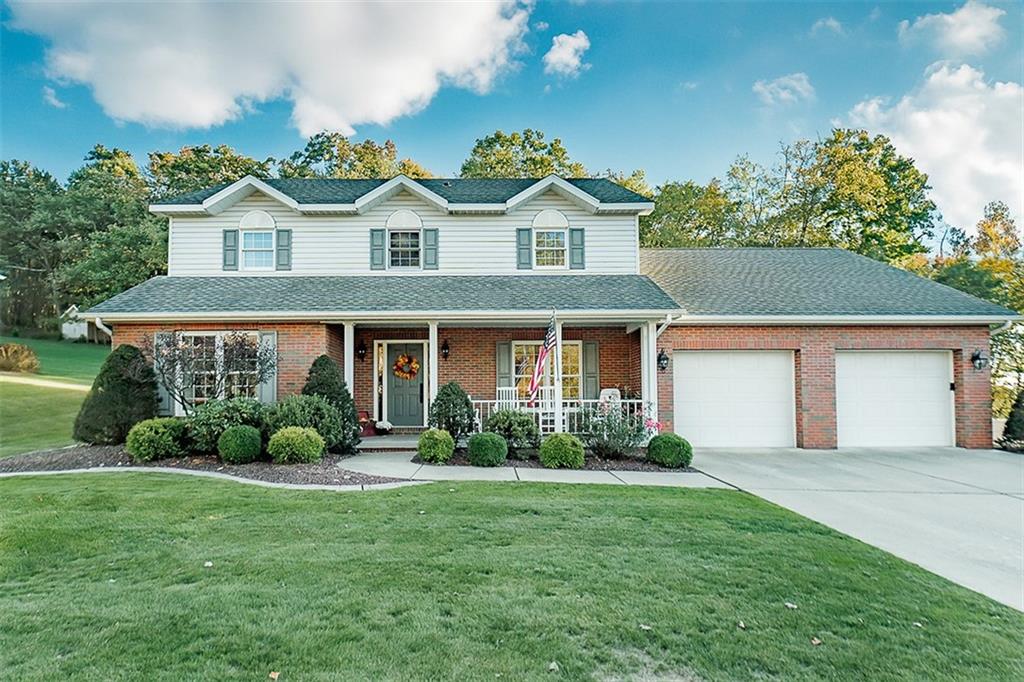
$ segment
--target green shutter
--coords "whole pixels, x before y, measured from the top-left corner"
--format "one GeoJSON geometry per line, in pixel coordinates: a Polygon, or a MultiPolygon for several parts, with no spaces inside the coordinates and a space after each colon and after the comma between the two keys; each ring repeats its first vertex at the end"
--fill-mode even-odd
{"type": "Polygon", "coordinates": [[[422,231],[423,239],[423,269],[434,270],[438,269],[438,229],[425,229],[422,231]]]}
{"type": "Polygon", "coordinates": [[[382,229],[370,229],[370,270],[382,270],[386,269],[386,230],[382,229]]]}
{"type": "Polygon", "coordinates": [[[224,271],[239,270],[239,262],[238,258],[239,252],[239,243],[238,245],[239,232],[236,228],[229,230],[223,230],[223,249],[222,266],[224,271]]]}
{"type": "Polygon", "coordinates": [[[497,371],[496,382],[497,387],[506,387],[513,386],[512,352],[511,343],[505,342],[503,343],[498,343],[496,349],[496,367],[497,371]]]}
{"type": "MultiPolygon", "coordinates": [[[[174,408],[170,394],[161,379],[159,374],[157,374],[157,387],[158,403],[157,414],[161,416],[169,416],[174,414],[174,408]]],[[[162,340],[171,334],[165,332],[159,332],[154,335],[156,348],[160,348],[162,340]]],[[[154,367],[156,368],[158,359],[154,357],[154,367]]]]}
{"type": "Polygon", "coordinates": [[[583,228],[571,228],[569,231],[569,251],[570,269],[585,269],[585,237],[583,228]]]}
{"type": "MultiPolygon", "coordinates": [[[[277,398],[276,390],[277,388],[277,372],[275,367],[275,372],[259,385],[257,395],[258,399],[261,403],[270,404],[275,403],[277,398]]],[[[277,333],[274,331],[260,331],[259,336],[261,345],[270,346],[275,352],[275,356],[279,362],[279,357],[276,352],[277,333]]]]}
{"type": "Polygon", "coordinates": [[[275,266],[277,270],[291,270],[292,264],[292,229],[280,229],[276,231],[276,257],[275,266]]]}
{"type": "Polygon", "coordinates": [[[597,399],[600,393],[599,370],[599,357],[598,344],[595,342],[585,342],[583,345],[583,399],[597,399]]]}
{"type": "Polygon", "coordinates": [[[532,269],[532,230],[528,228],[519,228],[516,233],[517,253],[517,269],[532,269]]]}

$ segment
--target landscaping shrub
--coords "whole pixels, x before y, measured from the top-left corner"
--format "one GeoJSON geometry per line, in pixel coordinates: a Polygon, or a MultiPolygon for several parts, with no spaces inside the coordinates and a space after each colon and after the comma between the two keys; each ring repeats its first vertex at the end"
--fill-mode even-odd
{"type": "Polygon", "coordinates": [[[360,426],[358,422],[358,415],[350,392],[336,363],[328,355],[321,355],[313,363],[302,391],[303,395],[319,395],[340,411],[342,423],[342,432],[338,442],[334,447],[335,451],[343,453],[353,452],[360,441],[360,426]]]}
{"type": "Polygon", "coordinates": [[[455,442],[462,436],[473,432],[475,427],[475,412],[470,399],[466,392],[455,382],[451,382],[440,388],[430,408],[429,425],[434,428],[447,431],[455,442]]]}
{"type": "Polygon", "coordinates": [[[273,461],[278,464],[311,463],[321,461],[325,448],[325,442],[321,435],[312,428],[293,426],[287,426],[272,434],[267,449],[273,461]]]}
{"type": "Polygon", "coordinates": [[[327,448],[333,451],[342,442],[344,429],[340,412],[320,395],[296,395],[289,397],[278,403],[268,412],[267,423],[271,432],[276,432],[286,427],[301,427],[312,428],[322,437],[327,448]]]}
{"type": "Polygon", "coordinates": [[[123,443],[130,429],[137,423],[155,416],[158,406],[157,385],[154,372],[139,349],[126,344],[117,347],[108,355],[83,403],[75,422],[73,436],[76,440],[94,444],[116,444],[123,443]]]}
{"type": "Polygon", "coordinates": [[[471,465],[484,467],[493,467],[502,465],[507,460],[508,448],[506,440],[500,434],[487,432],[475,434],[468,439],[468,458],[471,465]]]}
{"type": "Polygon", "coordinates": [[[253,427],[266,433],[267,407],[256,399],[239,397],[223,400],[212,400],[198,405],[189,419],[189,433],[194,449],[200,453],[217,453],[219,438],[229,427],[244,425],[253,427]]]}
{"type": "Polygon", "coordinates": [[[29,347],[21,344],[13,343],[0,344],[0,371],[7,371],[23,373],[33,373],[38,371],[39,367],[39,362],[36,353],[29,347]]]}
{"type": "Polygon", "coordinates": [[[543,466],[547,468],[562,468],[581,469],[584,465],[584,448],[582,442],[576,437],[570,434],[560,433],[546,437],[540,446],[539,458],[543,466]]]}
{"type": "Polygon", "coordinates": [[[658,465],[671,468],[680,468],[689,466],[692,460],[692,446],[687,440],[673,433],[665,433],[653,437],[647,447],[647,460],[658,465]]]}
{"type": "Polygon", "coordinates": [[[418,441],[417,449],[420,457],[423,461],[428,463],[443,464],[450,460],[454,452],[455,442],[451,434],[444,430],[432,428],[422,433],[418,441]]]}
{"type": "Polygon", "coordinates": [[[218,439],[217,448],[221,460],[229,464],[244,464],[258,460],[262,450],[262,437],[259,429],[248,425],[235,425],[227,428],[218,439]]]}
{"type": "Polygon", "coordinates": [[[1021,390],[1014,401],[1007,419],[1000,442],[1003,446],[1008,447],[1017,448],[1024,444],[1024,390],[1021,390]]]}
{"type": "Polygon", "coordinates": [[[186,434],[186,423],[176,417],[147,419],[137,423],[129,430],[126,440],[126,450],[131,456],[134,461],[143,462],[176,457],[184,454],[184,442],[186,434]]]}
{"type": "Polygon", "coordinates": [[[583,412],[581,420],[581,438],[586,447],[599,457],[606,458],[621,458],[630,451],[643,445],[648,435],[644,415],[628,414],[622,405],[614,402],[605,402],[593,408],[588,408],[583,412]]]}
{"type": "Polygon", "coordinates": [[[503,437],[506,441],[508,450],[513,453],[522,449],[538,447],[540,440],[540,433],[533,415],[510,409],[504,409],[493,413],[486,421],[483,427],[483,431],[495,433],[503,437]]]}

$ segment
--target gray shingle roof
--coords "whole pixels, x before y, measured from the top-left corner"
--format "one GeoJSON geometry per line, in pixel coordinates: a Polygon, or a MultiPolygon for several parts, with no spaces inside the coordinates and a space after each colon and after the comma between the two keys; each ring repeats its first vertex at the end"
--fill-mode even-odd
{"type": "MultiPolygon", "coordinates": [[[[350,203],[384,183],[387,179],[324,179],[289,178],[264,180],[267,184],[302,204],[333,203],[350,203]]],[[[539,181],[531,178],[493,179],[434,178],[416,181],[452,203],[502,203],[539,181]]],[[[623,203],[646,202],[650,200],[605,178],[567,178],[566,181],[604,203],[623,203]]],[[[224,184],[154,202],[158,205],[174,204],[179,205],[198,204],[230,184],[224,184]]]]}
{"type": "Polygon", "coordinates": [[[1008,316],[1016,314],[1010,310],[874,260],[840,249],[798,249],[740,248],[736,249],[645,249],[641,251],[641,270],[672,296],[686,313],[696,315],[864,315],[1008,316]]]}
{"type": "Polygon", "coordinates": [[[646,277],[635,275],[598,276],[594,275],[480,276],[383,276],[369,276],[155,277],[90,309],[87,314],[133,313],[285,312],[404,311],[545,310],[552,308],[565,311],[620,310],[674,310],[676,303],[646,277]]]}

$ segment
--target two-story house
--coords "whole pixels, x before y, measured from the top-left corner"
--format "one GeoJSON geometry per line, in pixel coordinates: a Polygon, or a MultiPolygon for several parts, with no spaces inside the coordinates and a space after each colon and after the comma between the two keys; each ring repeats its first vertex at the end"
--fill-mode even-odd
{"type": "MultiPolygon", "coordinates": [[[[869,259],[835,249],[640,249],[638,218],[654,209],[649,200],[605,179],[412,179],[401,176],[388,180],[246,179],[152,204],[151,211],[169,219],[169,275],[152,279],[89,310],[85,316],[113,329],[114,343],[140,343],[149,335],[183,330],[210,353],[213,372],[219,339],[230,330],[248,330],[276,348],[278,372],[263,385],[245,389],[266,402],[300,390],[313,359],[326,353],[340,365],[360,412],[398,426],[422,427],[439,385],[456,380],[472,396],[482,416],[503,406],[520,405],[553,310],[561,353],[561,382],[545,376],[544,398],[531,406],[545,431],[571,430],[582,406],[616,390],[624,405],[653,410],[663,424],[702,446],[779,446],[817,448],[856,445],[991,445],[989,354],[990,330],[1015,318],[1014,312],[869,259]]],[[[205,379],[197,374],[192,383],[200,393],[205,379]]]]}

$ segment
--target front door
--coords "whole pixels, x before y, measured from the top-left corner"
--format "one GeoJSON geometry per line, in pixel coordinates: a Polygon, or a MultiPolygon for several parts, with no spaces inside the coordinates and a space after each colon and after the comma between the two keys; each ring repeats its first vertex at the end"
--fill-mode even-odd
{"type": "Polygon", "coordinates": [[[423,344],[402,344],[388,343],[387,348],[387,365],[385,369],[385,379],[387,383],[387,418],[394,426],[422,426],[424,422],[424,373],[426,369],[423,354],[423,344]]]}

